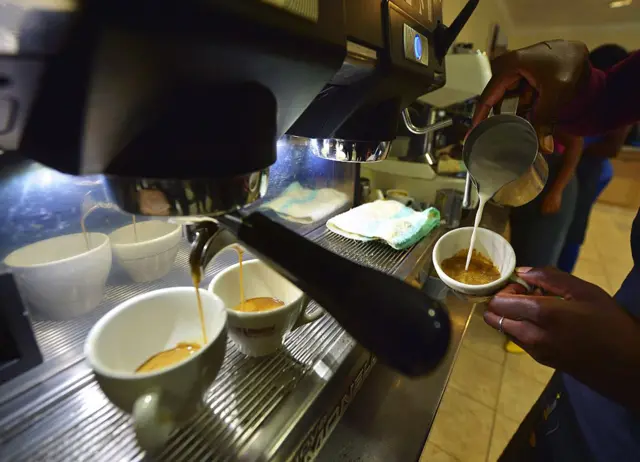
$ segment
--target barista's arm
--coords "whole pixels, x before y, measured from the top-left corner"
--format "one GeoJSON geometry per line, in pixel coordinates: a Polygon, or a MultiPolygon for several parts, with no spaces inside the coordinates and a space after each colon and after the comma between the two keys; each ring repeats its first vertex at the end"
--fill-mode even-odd
{"type": "Polygon", "coordinates": [[[492,63],[493,76],[483,91],[475,110],[472,123],[473,128],[488,116],[491,109],[501,101],[509,90],[519,89],[520,103],[531,102],[533,95],[537,96],[532,116],[532,122],[538,135],[540,149],[546,153],[552,153],[554,127],[578,136],[598,135],[640,120],[640,52],[635,52],[607,72],[595,69],[589,64],[587,47],[582,43],[552,40],[509,52],[495,59],[492,63]]]}
{"type": "Polygon", "coordinates": [[[606,158],[613,158],[617,156],[632,127],[631,125],[629,126],[614,130],[609,132],[597,141],[590,144],[584,149],[584,155],[606,158]]]}
{"type": "Polygon", "coordinates": [[[582,154],[583,142],[583,138],[570,135],[557,131],[555,135],[556,140],[566,147],[563,156],[563,160],[561,168],[556,178],[543,199],[541,207],[542,213],[549,214],[556,213],[560,210],[563,191],[575,173],[576,168],[582,154]]]}

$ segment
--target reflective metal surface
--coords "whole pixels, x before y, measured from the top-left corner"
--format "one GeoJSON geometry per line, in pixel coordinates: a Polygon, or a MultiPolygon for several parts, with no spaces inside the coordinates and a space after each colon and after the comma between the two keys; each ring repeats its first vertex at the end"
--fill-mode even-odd
{"type": "Polygon", "coordinates": [[[471,131],[464,142],[463,153],[463,160],[478,190],[491,195],[494,201],[502,205],[521,206],[532,200],[544,189],[548,176],[548,167],[544,158],[538,151],[538,140],[534,127],[525,119],[514,114],[518,104],[518,97],[505,100],[501,106],[502,114],[490,117],[479,124],[471,131]]]}
{"type": "Polygon", "coordinates": [[[442,189],[437,191],[436,192],[436,197],[435,206],[440,211],[442,222],[447,228],[456,228],[460,226],[460,221],[462,213],[463,193],[455,189],[442,189]]]}
{"type": "Polygon", "coordinates": [[[373,162],[378,162],[387,158],[391,146],[391,142],[376,142],[354,141],[335,139],[307,139],[307,142],[311,149],[311,152],[318,157],[335,161],[344,162],[366,163],[373,162]]]}
{"type": "MultiPolygon", "coordinates": [[[[216,381],[205,398],[206,407],[184,427],[175,433],[163,452],[154,456],[153,460],[285,460],[293,456],[304,460],[309,448],[299,445],[325,411],[340,401],[357,374],[360,385],[364,379],[363,364],[371,362],[369,354],[357,348],[353,341],[329,315],[321,320],[299,329],[287,337],[283,351],[269,357],[252,359],[240,354],[232,343],[228,344],[224,365],[216,381]]],[[[8,386],[0,387],[0,459],[16,461],[47,460],[140,460],[146,457],[136,444],[129,417],[111,405],[98,388],[87,365],[82,360],[82,343],[92,320],[80,319],[69,324],[69,331],[78,335],[51,336],[48,351],[75,353],[76,361],[45,382],[30,382],[13,394],[8,386]],[[64,342],[64,348],[55,342],[64,342]]],[[[382,244],[351,241],[321,229],[308,237],[329,249],[381,270],[395,273],[407,258],[408,252],[394,250],[382,244]]],[[[164,286],[185,285],[188,280],[187,259],[188,249],[186,244],[181,247],[174,270],[168,278],[155,282],[164,286]]],[[[111,293],[103,310],[150,288],[147,284],[128,284],[111,293]]],[[[208,268],[202,287],[221,269],[234,263],[237,259],[220,257],[214,268],[208,268]]],[[[57,323],[57,331],[62,334],[67,324],[57,323]]],[[[41,327],[36,323],[37,335],[41,327]]]]}
{"type": "Polygon", "coordinates": [[[157,216],[175,215],[179,216],[202,215],[214,216],[236,210],[252,203],[266,195],[268,181],[268,169],[230,177],[212,179],[176,180],[133,178],[105,176],[104,183],[108,198],[124,211],[134,214],[157,216]]]}
{"type": "Polygon", "coordinates": [[[464,188],[462,205],[463,209],[468,209],[472,208],[472,203],[471,199],[472,193],[472,188],[474,187],[473,180],[470,174],[467,172],[465,179],[465,184],[464,188]]]}
{"type": "Polygon", "coordinates": [[[450,348],[444,360],[433,373],[426,377],[411,380],[400,375],[381,364],[375,365],[366,381],[340,421],[316,459],[318,462],[353,461],[379,462],[398,461],[418,461],[435,417],[473,311],[472,304],[450,297],[445,300],[452,322],[452,334],[450,348]]]}
{"type": "Polygon", "coordinates": [[[402,111],[402,117],[406,127],[412,133],[418,135],[422,135],[432,133],[436,131],[453,125],[453,119],[448,119],[428,125],[424,127],[418,127],[412,122],[410,112],[408,108],[407,108],[402,111]]]}
{"type": "Polygon", "coordinates": [[[191,248],[189,260],[191,268],[200,268],[201,274],[204,274],[207,266],[213,259],[217,253],[225,247],[238,241],[233,234],[227,230],[222,228],[216,223],[212,221],[201,221],[199,222],[185,225],[185,232],[187,239],[191,244],[191,248]]]}
{"type": "Polygon", "coordinates": [[[525,204],[531,201],[541,193],[545,185],[548,178],[549,171],[547,162],[541,154],[537,153],[534,161],[525,174],[521,175],[518,179],[504,186],[493,196],[493,200],[502,205],[517,207],[525,204]]]}
{"type": "MultiPolygon", "coordinates": [[[[414,249],[406,260],[412,260],[413,272],[405,276],[408,282],[420,285],[433,297],[445,301],[452,323],[452,333],[450,350],[442,363],[430,376],[416,380],[406,379],[379,363],[373,368],[368,378],[340,421],[316,460],[320,462],[357,462],[417,461],[427,439],[456,359],[461,343],[469,324],[484,323],[481,316],[484,307],[469,300],[455,298],[441,281],[428,278],[431,261],[431,249],[440,234],[436,233],[430,243],[431,234],[417,246],[425,245],[424,250],[414,249]],[[426,256],[428,261],[414,261],[416,255],[426,256]]],[[[508,209],[489,202],[483,215],[482,226],[499,233],[503,232],[508,219],[508,209]]],[[[471,214],[460,224],[464,226],[472,225],[475,217],[471,214]]]]}

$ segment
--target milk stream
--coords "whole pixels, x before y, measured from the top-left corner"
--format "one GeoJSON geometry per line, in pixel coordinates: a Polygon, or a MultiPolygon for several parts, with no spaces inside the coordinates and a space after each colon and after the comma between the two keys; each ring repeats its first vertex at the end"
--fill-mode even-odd
{"type": "Polygon", "coordinates": [[[484,206],[491,196],[488,194],[479,192],[479,204],[474,223],[474,227],[471,238],[465,267],[465,271],[468,271],[469,266],[471,259],[475,243],[476,237],[476,232],[480,224],[482,218],[484,206]]]}

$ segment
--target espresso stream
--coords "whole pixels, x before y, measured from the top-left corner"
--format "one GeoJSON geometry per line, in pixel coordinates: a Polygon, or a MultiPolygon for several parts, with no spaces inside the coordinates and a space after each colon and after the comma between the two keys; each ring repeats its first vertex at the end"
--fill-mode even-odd
{"type": "Polygon", "coordinates": [[[240,303],[233,308],[234,310],[244,312],[259,312],[273,309],[284,306],[284,302],[276,298],[270,297],[256,297],[246,300],[244,290],[243,259],[244,250],[242,247],[233,245],[238,254],[239,264],[239,281],[240,303]]]}
{"type": "MultiPolygon", "coordinates": [[[[154,355],[137,368],[135,372],[148,372],[166,368],[184,360],[199,350],[202,347],[197,343],[192,343],[182,342],[177,344],[175,348],[163,351],[154,355]]],[[[241,303],[233,308],[238,311],[249,312],[259,312],[269,310],[283,306],[284,302],[276,298],[270,297],[256,297],[245,301],[244,286],[243,263],[243,256],[244,250],[239,246],[233,245],[234,248],[238,254],[239,264],[239,285],[240,297],[241,303]]],[[[200,266],[196,264],[191,266],[191,274],[196,296],[200,325],[201,325],[203,346],[207,344],[207,340],[202,303],[199,291],[199,285],[202,278],[202,274],[200,266]]]]}

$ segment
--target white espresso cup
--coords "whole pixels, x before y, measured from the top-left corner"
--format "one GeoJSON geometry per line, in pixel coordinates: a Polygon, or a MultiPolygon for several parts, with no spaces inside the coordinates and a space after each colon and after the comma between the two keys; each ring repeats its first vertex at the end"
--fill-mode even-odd
{"type": "Polygon", "coordinates": [[[112,255],[110,243],[107,235],[100,233],[79,233],[60,236],[33,243],[14,251],[5,258],[4,263],[10,267],[15,276],[22,295],[26,298],[30,307],[46,318],[54,320],[65,320],[88,313],[98,306],[103,297],[106,281],[112,265],[112,255]]]}
{"type": "Polygon", "coordinates": [[[117,306],[97,322],[91,330],[85,344],[85,354],[100,387],[110,401],[125,412],[132,414],[136,437],[141,447],[147,450],[157,449],[166,442],[172,430],[192,416],[201,406],[205,393],[215,379],[222,364],[226,348],[226,327],[227,315],[222,301],[212,293],[200,289],[207,339],[204,346],[194,287],[176,287],[149,292],[132,298],[117,306]],[[163,351],[171,349],[181,342],[198,343],[202,348],[186,359],[171,366],[151,372],[136,373],[137,368],[151,357],[163,351]]]}
{"type": "Polygon", "coordinates": [[[109,235],[113,252],[120,264],[135,282],[146,282],[161,278],[169,273],[176,257],[180,241],[182,237],[181,225],[157,220],[151,220],[128,225],[118,229],[109,235]]]}
{"type": "Polygon", "coordinates": [[[232,309],[240,303],[239,263],[229,267],[215,276],[209,285],[209,290],[222,299],[227,310],[229,330],[229,335],[242,353],[254,357],[267,355],[276,352],[282,345],[284,336],[291,331],[303,325],[318,320],[325,312],[319,307],[311,315],[305,312],[310,299],[302,291],[260,260],[255,259],[243,262],[244,295],[246,300],[257,297],[274,297],[284,302],[284,306],[260,312],[243,312],[232,309]]]}
{"type": "Polygon", "coordinates": [[[531,286],[514,274],[516,263],[516,255],[511,245],[504,237],[490,230],[479,227],[476,232],[476,238],[474,249],[490,259],[500,272],[500,278],[490,283],[478,285],[464,284],[448,276],[441,268],[441,262],[446,259],[452,257],[460,251],[469,248],[473,227],[462,227],[448,232],[439,239],[434,248],[432,255],[433,264],[440,279],[450,288],[465,295],[478,296],[489,296],[495,294],[509,282],[516,282],[522,285],[529,291],[531,286]]]}

